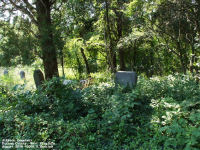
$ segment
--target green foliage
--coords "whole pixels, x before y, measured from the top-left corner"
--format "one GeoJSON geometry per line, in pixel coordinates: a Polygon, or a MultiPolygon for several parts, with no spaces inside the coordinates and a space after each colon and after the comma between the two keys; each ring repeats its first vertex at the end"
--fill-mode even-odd
{"type": "Polygon", "coordinates": [[[136,88],[131,90],[121,88],[115,85],[111,82],[105,82],[99,83],[97,78],[96,84],[80,90],[77,83],[75,81],[70,84],[66,85],[61,84],[64,79],[54,78],[44,84],[45,88],[34,91],[28,91],[20,87],[10,90],[0,85],[0,127],[1,125],[0,137],[11,139],[31,139],[36,142],[47,141],[54,141],[57,149],[195,149],[200,149],[200,135],[200,116],[200,102],[199,104],[200,89],[199,85],[194,80],[194,78],[188,75],[172,75],[164,77],[156,77],[149,79],[140,77],[136,88]]]}
{"type": "Polygon", "coordinates": [[[106,72],[91,73],[90,75],[94,80],[93,79],[93,83],[95,83],[99,84],[103,82],[112,82],[112,78],[113,74],[112,74],[108,71],[106,72]]]}
{"type": "MultiPolygon", "coordinates": [[[[91,85],[84,89],[76,80],[66,86],[62,84],[63,78],[53,78],[45,83],[41,88],[33,91],[27,90],[24,84],[20,84],[10,76],[1,76],[0,81],[0,130],[0,143],[2,139],[31,139],[36,142],[47,141],[54,141],[57,149],[149,149],[176,149],[195,150],[200,149],[200,87],[193,75],[169,74],[177,72],[199,74],[199,57],[200,5],[199,1],[183,0],[123,0],[97,1],[89,0],[52,1],[52,5],[45,5],[51,12],[48,18],[39,13],[40,8],[35,9],[33,2],[18,1],[12,2],[4,0],[0,5],[2,14],[9,9],[13,9],[17,6],[25,10],[27,6],[30,13],[20,17],[14,17],[12,22],[0,21],[0,66],[15,66],[19,64],[33,64],[35,68],[42,67],[39,57],[46,61],[45,72],[51,78],[56,71],[56,53],[62,64],[74,71],[75,77],[66,73],[67,79],[77,79],[86,78],[86,61],[90,69],[91,85]],[[137,86],[133,89],[124,89],[115,85],[111,79],[113,75],[108,72],[108,67],[112,68],[115,62],[115,56],[117,67],[123,70],[133,70],[150,78],[139,77],[137,86]],[[154,75],[168,75],[163,77],[154,77],[154,75]],[[49,19],[48,23],[41,22],[49,19]],[[42,45],[39,50],[39,41],[42,45]],[[55,58],[51,62],[51,56],[55,58]],[[55,64],[53,68],[50,63],[55,64]]],[[[43,4],[37,1],[43,8],[43,4]]]]}
{"type": "Polygon", "coordinates": [[[83,72],[84,68],[84,64],[83,66],[84,62],[83,59],[81,55],[80,48],[84,47],[83,46],[83,42],[82,39],[78,38],[73,38],[75,39],[70,39],[66,41],[66,43],[64,47],[65,63],[67,67],[72,68],[75,72],[75,76],[78,78],[82,78],[82,75],[84,71],[83,72]]]}
{"type": "Polygon", "coordinates": [[[142,93],[143,95],[148,97],[151,98],[157,99],[165,97],[172,97],[174,100],[179,101],[189,100],[193,99],[194,100],[198,99],[199,93],[199,84],[197,84],[195,78],[191,76],[187,75],[183,75],[177,74],[175,75],[171,75],[163,77],[154,77],[150,80],[145,80],[147,79],[142,78],[139,81],[138,87],[144,89],[142,93]]]}
{"type": "Polygon", "coordinates": [[[19,17],[15,17],[14,21],[15,25],[10,24],[6,22],[2,22],[2,28],[0,28],[0,61],[1,61],[0,65],[3,66],[16,66],[20,64],[23,65],[31,65],[34,61],[35,57],[34,50],[36,50],[36,40],[29,32],[31,26],[29,21],[25,19],[19,17]]]}
{"type": "MultiPolygon", "coordinates": [[[[28,65],[32,64],[40,58],[43,59],[48,53],[47,49],[55,48],[57,55],[53,54],[61,65],[74,70],[75,77],[80,79],[87,76],[86,71],[94,73],[100,71],[106,71],[112,68],[111,64],[116,65],[117,70],[132,70],[150,77],[154,75],[167,75],[178,72],[183,73],[189,72],[198,74],[199,68],[199,36],[200,26],[199,21],[200,17],[199,13],[200,9],[198,1],[184,0],[114,0],[107,1],[84,0],[77,0],[63,1],[55,0],[51,8],[51,22],[48,26],[49,30],[45,30],[43,37],[41,37],[41,32],[38,27],[39,24],[34,24],[36,20],[35,12],[31,13],[33,16],[28,19],[29,14],[24,15],[20,13],[11,20],[6,13],[9,9],[12,12],[17,5],[25,7],[27,4],[22,1],[16,1],[14,5],[7,1],[1,4],[2,18],[4,15],[5,21],[0,21],[0,66],[14,66],[18,64],[28,65]],[[43,43],[43,48],[38,45],[45,40],[52,36],[51,42],[43,43]],[[80,50],[82,48],[85,50],[83,55],[80,50]],[[6,10],[6,5],[11,7],[6,10]],[[53,30],[49,34],[46,32],[53,30]]],[[[35,5],[32,1],[29,6],[35,5]]],[[[44,25],[43,29],[47,29],[44,25]]]]}
{"type": "Polygon", "coordinates": [[[2,75],[0,78],[0,85],[5,87],[8,88],[13,88],[14,86],[15,85],[19,83],[19,82],[16,81],[12,76],[8,75],[2,75]]]}

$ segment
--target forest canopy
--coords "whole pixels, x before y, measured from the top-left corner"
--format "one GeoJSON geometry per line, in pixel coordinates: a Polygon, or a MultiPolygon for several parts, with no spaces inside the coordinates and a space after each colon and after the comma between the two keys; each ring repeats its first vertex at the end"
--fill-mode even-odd
{"type": "Polygon", "coordinates": [[[68,1],[48,0],[43,3],[39,0],[32,1],[22,0],[18,1],[12,0],[2,0],[0,3],[1,18],[0,25],[0,66],[11,66],[20,64],[25,65],[30,65],[39,59],[42,59],[46,78],[51,78],[58,75],[58,65],[63,67],[70,67],[77,71],[79,75],[98,71],[109,70],[114,73],[117,70],[134,70],[140,74],[144,74],[149,77],[153,75],[165,75],[176,72],[183,73],[189,72],[194,73],[198,73],[199,69],[200,27],[200,4],[198,0],[103,0],[72,0],[68,1]]]}

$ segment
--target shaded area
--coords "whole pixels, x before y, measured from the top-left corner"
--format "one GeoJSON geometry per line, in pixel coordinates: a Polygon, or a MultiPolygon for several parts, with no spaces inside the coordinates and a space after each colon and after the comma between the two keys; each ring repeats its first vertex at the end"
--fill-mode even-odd
{"type": "Polygon", "coordinates": [[[150,79],[139,78],[138,84],[136,88],[132,89],[117,87],[111,82],[96,82],[95,84],[81,90],[78,87],[76,80],[68,85],[62,85],[62,79],[56,78],[44,83],[45,89],[43,90],[39,89],[34,92],[18,89],[14,91],[7,90],[1,87],[0,101],[1,105],[0,121],[0,125],[3,130],[0,133],[0,137],[12,139],[26,138],[31,139],[36,142],[47,141],[52,141],[56,143],[56,148],[63,149],[155,149],[183,149],[185,148],[198,149],[200,136],[199,131],[200,118],[199,117],[199,86],[192,77],[183,75],[174,75],[176,76],[158,77],[150,79]]]}

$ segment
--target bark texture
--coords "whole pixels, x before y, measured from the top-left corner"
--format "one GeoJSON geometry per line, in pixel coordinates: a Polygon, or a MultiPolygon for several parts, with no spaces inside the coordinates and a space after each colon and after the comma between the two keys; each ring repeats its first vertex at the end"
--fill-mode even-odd
{"type": "Polygon", "coordinates": [[[38,13],[37,19],[38,23],[39,35],[42,52],[42,56],[44,68],[45,76],[46,79],[50,79],[54,76],[59,76],[58,71],[58,65],[57,61],[56,50],[55,46],[53,42],[53,38],[51,17],[50,13],[51,9],[51,5],[50,0],[37,0],[36,5],[37,15],[38,13]]]}

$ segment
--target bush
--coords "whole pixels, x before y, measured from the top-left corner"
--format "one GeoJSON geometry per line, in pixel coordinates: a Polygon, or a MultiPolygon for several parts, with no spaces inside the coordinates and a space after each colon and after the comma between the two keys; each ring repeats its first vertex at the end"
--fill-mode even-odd
{"type": "MultiPolygon", "coordinates": [[[[54,79],[44,84],[45,89],[39,89],[34,92],[28,91],[24,91],[23,89],[17,88],[13,89],[10,93],[12,93],[10,96],[9,93],[5,93],[5,96],[1,99],[1,103],[6,107],[1,107],[1,118],[3,129],[1,137],[7,138],[12,139],[10,138],[18,139],[22,138],[35,140],[39,142],[40,141],[45,141],[52,137],[54,139],[58,140],[61,136],[56,137],[58,138],[53,137],[56,135],[59,135],[57,129],[58,125],[57,123],[61,122],[67,122],[70,120],[75,120],[83,116],[87,115],[87,104],[82,101],[81,97],[80,90],[74,89],[73,85],[63,85],[59,78],[54,78],[54,79]],[[51,127],[54,126],[54,128],[51,127]]],[[[61,123],[61,128],[63,124],[61,123]]]]}
{"type": "Polygon", "coordinates": [[[69,85],[63,85],[61,78],[55,78],[45,83],[43,87],[45,88],[34,91],[28,91],[20,87],[10,90],[1,87],[0,104],[0,126],[2,130],[0,132],[0,137],[11,139],[31,139],[36,142],[47,141],[52,141],[56,143],[55,148],[62,149],[154,149],[200,149],[200,103],[199,99],[200,91],[199,84],[196,83],[193,77],[185,75],[173,75],[175,76],[157,77],[149,79],[139,78],[138,84],[135,89],[125,89],[115,86],[113,82],[97,83],[81,90],[77,84],[73,83],[69,85]]]}

